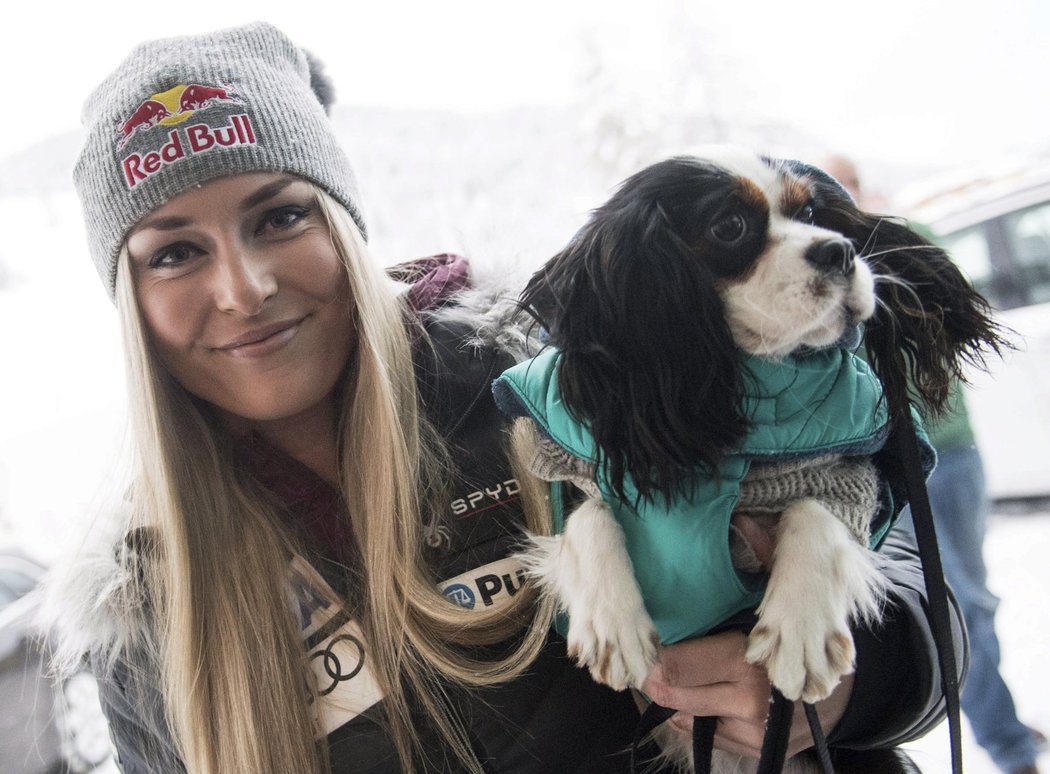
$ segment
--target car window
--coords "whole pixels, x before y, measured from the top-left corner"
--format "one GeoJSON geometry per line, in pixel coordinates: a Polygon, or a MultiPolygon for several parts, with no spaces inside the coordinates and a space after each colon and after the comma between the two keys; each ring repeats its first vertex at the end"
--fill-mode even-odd
{"type": "Polygon", "coordinates": [[[1028,303],[1033,304],[1050,302],[1050,202],[1048,202],[1004,216],[1004,225],[1012,256],[1017,266],[1024,284],[1028,292],[1028,303]]]}
{"type": "Polygon", "coordinates": [[[992,304],[1001,308],[1001,300],[996,297],[992,280],[992,260],[988,241],[982,225],[978,225],[947,236],[940,240],[944,248],[978,291],[987,297],[992,304]]]}

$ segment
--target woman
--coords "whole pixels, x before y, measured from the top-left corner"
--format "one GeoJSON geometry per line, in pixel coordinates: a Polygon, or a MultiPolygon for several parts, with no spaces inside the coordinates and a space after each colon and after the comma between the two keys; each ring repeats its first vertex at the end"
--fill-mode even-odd
{"type": "MultiPolygon", "coordinates": [[[[401,268],[396,286],[368,258],[352,170],[336,143],[323,106],[330,93],[301,51],[270,25],[259,24],[202,36],[149,42],[139,46],[89,100],[89,136],[75,172],[94,260],[123,320],[136,463],[116,531],[99,558],[75,571],[64,592],[81,615],[67,616],[66,658],[92,655],[119,757],[126,771],[262,772],[367,771],[619,771],[638,715],[630,697],[600,688],[566,662],[561,642],[548,635],[550,612],[534,604],[509,553],[527,513],[533,529],[543,528],[543,497],[509,469],[501,418],[488,397],[488,381],[513,360],[509,349],[479,342],[459,292],[466,283],[463,261],[447,255],[401,268]]],[[[769,687],[760,673],[733,677],[743,658],[710,638],[672,650],[650,687],[663,701],[691,712],[710,699],[706,683],[718,683],[717,714],[736,717],[718,743],[757,753],[769,687]]],[[[853,744],[897,741],[937,716],[937,684],[902,704],[858,677],[823,708],[830,726],[854,727],[853,744]]],[[[901,583],[902,611],[888,618],[888,631],[905,645],[899,657],[925,676],[934,669],[925,631],[920,599],[901,583]]]]}

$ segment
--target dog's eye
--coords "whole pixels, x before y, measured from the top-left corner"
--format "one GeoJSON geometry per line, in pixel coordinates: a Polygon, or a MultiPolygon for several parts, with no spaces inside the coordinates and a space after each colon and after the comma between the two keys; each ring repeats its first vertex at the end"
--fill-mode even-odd
{"type": "Polygon", "coordinates": [[[731,212],[722,216],[710,226],[709,232],[714,239],[725,244],[734,244],[740,241],[747,233],[748,228],[746,219],[738,212],[731,212]]]}
{"type": "Polygon", "coordinates": [[[815,212],[813,207],[811,204],[807,204],[798,211],[795,217],[796,220],[806,224],[813,224],[815,219],[815,212]]]}

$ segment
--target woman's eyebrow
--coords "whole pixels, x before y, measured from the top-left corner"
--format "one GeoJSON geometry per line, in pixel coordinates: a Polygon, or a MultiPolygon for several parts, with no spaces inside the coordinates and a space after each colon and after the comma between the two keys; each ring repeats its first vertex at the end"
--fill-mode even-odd
{"type": "MultiPolygon", "coordinates": [[[[286,187],[298,181],[295,177],[287,176],[268,183],[246,197],[239,205],[239,210],[246,211],[275,196],[286,187]]],[[[192,219],[181,215],[164,217],[148,218],[134,228],[135,232],[146,230],[170,231],[186,227],[192,224],[192,219]]]]}
{"type": "Polygon", "coordinates": [[[181,216],[169,216],[150,219],[137,226],[134,230],[136,232],[146,229],[165,231],[175,230],[186,226],[191,223],[191,219],[181,216]]]}
{"type": "Polygon", "coordinates": [[[265,185],[245,198],[239,206],[242,211],[249,210],[270,198],[277,195],[279,192],[296,181],[296,178],[290,176],[281,178],[265,185]]]}

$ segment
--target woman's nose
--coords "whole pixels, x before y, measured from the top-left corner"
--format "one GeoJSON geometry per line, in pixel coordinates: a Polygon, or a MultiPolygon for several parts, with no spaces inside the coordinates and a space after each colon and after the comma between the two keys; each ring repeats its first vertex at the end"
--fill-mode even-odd
{"type": "Polygon", "coordinates": [[[221,311],[249,316],[253,316],[261,312],[266,301],[277,293],[278,285],[274,273],[266,260],[256,255],[247,247],[235,245],[224,245],[216,249],[215,274],[215,301],[221,311]]]}

